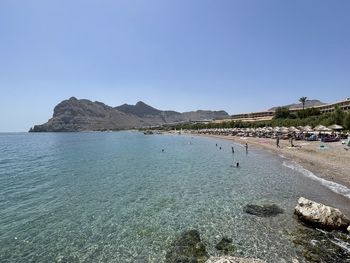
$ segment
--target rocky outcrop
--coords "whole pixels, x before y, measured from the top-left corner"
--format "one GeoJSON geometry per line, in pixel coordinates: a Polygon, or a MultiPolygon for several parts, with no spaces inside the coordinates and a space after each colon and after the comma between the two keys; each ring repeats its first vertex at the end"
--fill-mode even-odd
{"type": "Polygon", "coordinates": [[[222,256],[224,257],[211,257],[205,262],[208,263],[266,263],[266,262],[259,259],[247,258],[242,258],[226,256],[222,256]]]}
{"type": "Polygon", "coordinates": [[[173,241],[169,250],[166,254],[165,263],[204,263],[209,257],[205,245],[201,241],[199,231],[195,230],[184,231],[175,241],[173,241]]]}
{"type": "Polygon", "coordinates": [[[279,214],[283,213],[283,210],[276,205],[274,204],[267,204],[261,205],[249,204],[244,207],[244,212],[261,217],[273,217],[278,215],[279,214]]]}
{"type": "MultiPolygon", "coordinates": [[[[183,122],[189,121],[188,113],[181,113],[173,111],[162,111],[154,108],[140,101],[135,105],[131,105],[125,104],[114,108],[97,101],[94,102],[84,99],[79,100],[72,96],[70,99],[62,101],[54,109],[53,117],[46,123],[41,125],[36,125],[29,131],[34,132],[61,132],[84,131],[119,130],[137,128],[183,122]]],[[[230,115],[223,111],[198,111],[191,115],[196,120],[226,118],[230,115]]]]}
{"type": "Polygon", "coordinates": [[[29,131],[34,132],[62,132],[85,131],[116,130],[121,130],[121,129],[142,127],[143,123],[142,119],[136,116],[128,115],[100,102],[92,102],[88,100],[79,100],[73,97],[68,100],[65,100],[58,104],[54,109],[53,117],[45,124],[33,126],[35,127],[29,131]]]}
{"type": "Polygon", "coordinates": [[[302,197],[300,197],[297,205],[294,212],[298,217],[299,219],[307,224],[320,228],[328,230],[346,230],[350,224],[350,220],[338,209],[315,202],[302,197]]]}

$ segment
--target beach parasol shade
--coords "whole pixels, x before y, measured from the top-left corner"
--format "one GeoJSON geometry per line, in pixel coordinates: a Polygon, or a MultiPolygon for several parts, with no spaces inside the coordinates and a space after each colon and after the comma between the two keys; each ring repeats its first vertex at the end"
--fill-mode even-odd
{"type": "Polygon", "coordinates": [[[315,127],[314,130],[317,131],[328,131],[332,130],[322,125],[319,125],[315,127]]]}
{"type": "Polygon", "coordinates": [[[306,126],[302,129],[304,132],[311,132],[314,130],[310,127],[306,126]]]}
{"type": "Polygon", "coordinates": [[[288,133],[289,131],[290,130],[286,127],[281,127],[281,128],[280,132],[284,133],[288,133]]]}
{"type": "Polygon", "coordinates": [[[288,129],[289,132],[296,132],[297,129],[293,126],[290,126],[288,129]]]}
{"type": "Polygon", "coordinates": [[[341,130],[344,128],[340,125],[334,124],[332,125],[327,128],[334,130],[341,130]]]}

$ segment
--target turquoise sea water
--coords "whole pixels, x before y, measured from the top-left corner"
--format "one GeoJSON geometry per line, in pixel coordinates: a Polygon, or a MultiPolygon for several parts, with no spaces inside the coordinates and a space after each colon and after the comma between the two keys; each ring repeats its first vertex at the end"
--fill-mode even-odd
{"type": "Polygon", "coordinates": [[[305,262],[292,240],[291,233],[302,226],[293,216],[293,209],[298,198],[302,196],[337,207],[349,213],[349,199],[333,192],[322,184],[283,164],[286,160],[266,152],[250,149],[247,155],[243,147],[235,144],[235,155],[231,153],[232,142],[201,137],[165,135],[146,135],[136,132],[112,132],[108,133],[8,133],[0,134],[0,262],[162,262],[173,239],[183,230],[198,229],[211,255],[221,255],[214,247],[223,235],[232,237],[237,248],[233,255],[256,257],[272,262],[291,262],[293,257],[305,262]],[[249,204],[274,203],[283,208],[286,213],[270,218],[257,217],[243,213],[243,206],[249,204]],[[241,168],[232,168],[233,159],[240,162],[241,168]]]}

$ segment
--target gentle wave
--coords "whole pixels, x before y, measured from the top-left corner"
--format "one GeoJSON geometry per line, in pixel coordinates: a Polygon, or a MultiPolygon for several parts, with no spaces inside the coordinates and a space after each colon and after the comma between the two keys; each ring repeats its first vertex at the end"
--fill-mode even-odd
{"type": "MultiPolygon", "coordinates": [[[[326,180],[315,175],[315,174],[293,161],[283,161],[284,166],[296,171],[299,172],[305,176],[310,178],[321,183],[324,186],[336,193],[344,196],[348,198],[350,198],[350,189],[347,187],[343,185],[330,181],[326,180]]],[[[280,156],[283,158],[285,157],[280,156]]]]}

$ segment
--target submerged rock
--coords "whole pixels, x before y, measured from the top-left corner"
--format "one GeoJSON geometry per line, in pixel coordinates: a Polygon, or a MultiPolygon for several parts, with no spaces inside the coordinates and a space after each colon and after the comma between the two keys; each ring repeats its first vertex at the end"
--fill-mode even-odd
{"type": "Polygon", "coordinates": [[[166,257],[165,262],[168,263],[204,263],[209,257],[205,245],[201,241],[199,232],[196,230],[190,230],[182,233],[176,240],[172,242],[170,250],[166,253],[166,257]]]}
{"type": "Polygon", "coordinates": [[[231,243],[233,243],[233,241],[232,239],[227,237],[223,237],[221,240],[215,247],[217,250],[222,251],[227,254],[227,253],[232,252],[235,250],[235,246],[231,243]]]}
{"type": "Polygon", "coordinates": [[[350,262],[350,236],[338,231],[327,232],[319,229],[300,228],[295,231],[291,233],[293,243],[298,247],[297,252],[301,257],[307,260],[307,262],[322,262],[333,263],[350,262]]]}
{"type": "Polygon", "coordinates": [[[345,230],[349,227],[350,223],[350,219],[349,219],[338,209],[315,202],[302,197],[300,197],[297,205],[294,212],[298,217],[302,221],[310,225],[324,229],[329,230],[345,230]]]}
{"type": "Polygon", "coordinates": [[[277,205],[273,204],[256,205],[252,204],[249,204],[244,207],[244,212],[255,215],[261,217],[271,217],[276,216],[279,214],[283,213],[283,209],[279,208],[277,205]]]}
{"type": "Polygon", "coordinates": [[[207,261],[206,263],[266,263],[266,262],[259,259],[247,258],[242,258],[226,256],[222,256],[224,257],[210,257],[207,261]]]}

